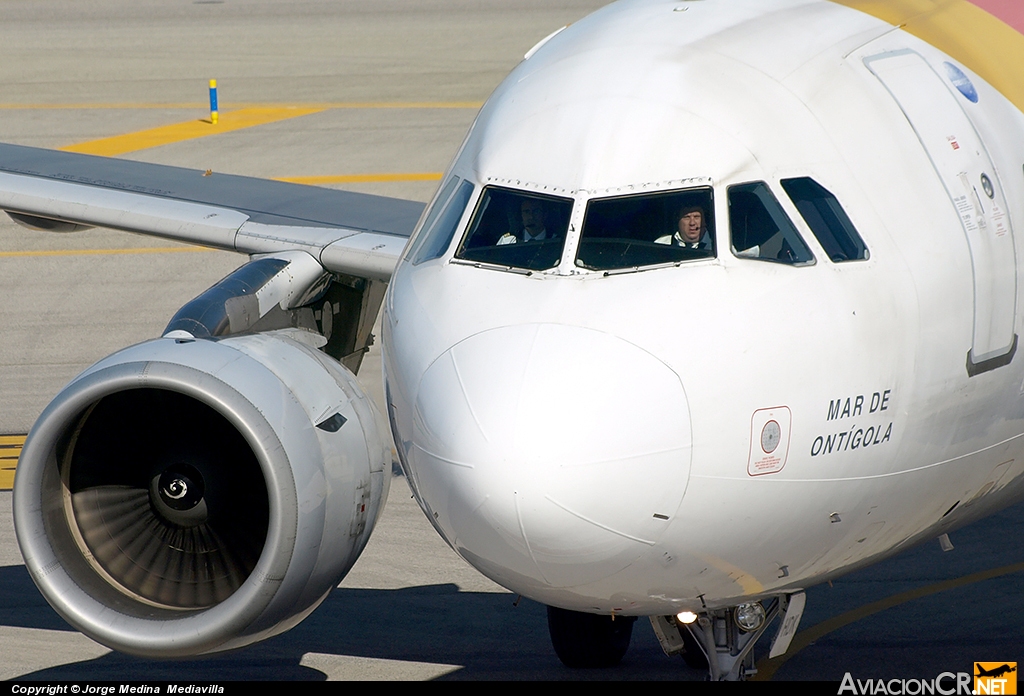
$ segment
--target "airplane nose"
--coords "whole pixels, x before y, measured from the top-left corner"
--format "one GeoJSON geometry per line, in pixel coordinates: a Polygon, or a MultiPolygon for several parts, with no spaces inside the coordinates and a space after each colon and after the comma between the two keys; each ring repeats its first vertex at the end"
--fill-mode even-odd
{"type": "Polygon", "coordinates": [[[418,388],[410,462],[421,498],[440,530],[463,557],[497,582],[528,595],[531,589],[572,587],[600,580],[628,566],[656,543],[676,513],[687,484],[691,452],[691,429],[687,399],[677,374],[654,355],[620,338],[596,330],[556,324],[530,324],[496,328],[469,337],[445,352],[425,372],[418,388]]]}

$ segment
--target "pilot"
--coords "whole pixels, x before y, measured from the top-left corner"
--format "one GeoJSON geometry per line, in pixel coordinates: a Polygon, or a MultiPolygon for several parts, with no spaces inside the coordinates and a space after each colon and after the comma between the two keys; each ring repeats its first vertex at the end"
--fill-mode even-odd
{"type": "Polygon", "coordinates": [[[711,251],[712,247],[711,239],[707,232],[706,221],[703,206],[689,205],[682,208],[679,212],[677,226],[677,231],[673,234],[663,236],[656,239],[656,243],[699,250],[711,251]]]}
{"type": "Polygon", "coordinates": [[[549,233],[546,227],[546,219],[547,215],[544,204],[541,200],[532,198],[525,198],[520,205],[521,227],[519,234],[507,233],[498,238],[497,245],[511,244],[520,242],[539,241],[555,237],[549,233]]]}

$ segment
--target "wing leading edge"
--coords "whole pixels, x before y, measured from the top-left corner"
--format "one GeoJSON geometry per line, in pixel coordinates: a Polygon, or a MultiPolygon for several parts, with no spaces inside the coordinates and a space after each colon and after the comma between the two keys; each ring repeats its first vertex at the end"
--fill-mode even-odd
{"type": "Polygon", "coordinates": [[[0,207],[22,222],[31,222],[33,218],[76,225],[102,226],[249,254],[304,250],[320,261],[326,270],[377,280],[388,280],[424,206],[420,202],[223,174],[209,174],[196,170],[6,144],[0,144],[0,207]]]}

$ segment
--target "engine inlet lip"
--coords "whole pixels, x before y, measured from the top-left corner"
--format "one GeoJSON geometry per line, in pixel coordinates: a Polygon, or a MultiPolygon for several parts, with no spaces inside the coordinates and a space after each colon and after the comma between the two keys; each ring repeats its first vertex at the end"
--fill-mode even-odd
{"type": "MultiPolygon", "coordinates": [[[[121,651],[141,655],[169,657],[213,650],[255,621],[272,602],[290,564],[293,550],[286,537],[294,536],[297,525],[296,486],[282,443],[259,409],[235,388],[206,372],[175,362],[137,361],[98,366],[75,380],[46,408],[28,436],[22,452],[23,461],[35,464],[17,470],[13,503],[18,540],[33,580],[58,612],[87,635],[121,651]],[[110,595],[95,570],[73,555],[78,545],[62,516],[54,514],[62,505],[62,484],[60,480],[60,455],[74,435],[70,432],[83,414],[105,396],[130,389],[162,389],[186,395],[212,407],[237,429],[255,455],[266,482],[269,507],[269,526],[263,552],[248,578],[229,598],[212,607],[196,610],[167,610],[159,613],[142,601],[120,613],[119,621],[112,623],[102,595],[110,595]],[[94,618],[106,615],[104,622],[94,618]]],[[[256,361],[248,361],[247,369],[273,375],[256,361]]],[[[205,344],[214,351],[219,350],[213,342],[196,342],[205,344]]]]}

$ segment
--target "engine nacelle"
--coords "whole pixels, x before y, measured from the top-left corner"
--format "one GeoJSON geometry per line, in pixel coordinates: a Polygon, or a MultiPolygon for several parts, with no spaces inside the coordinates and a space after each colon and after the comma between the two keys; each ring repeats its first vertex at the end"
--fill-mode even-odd
{"type": "Polygon", "coordinates": [[[234,649],[288,630],[312,612],[357,560],[381,511],[390,482],[391,450],[381,416],[348,370],[322,353],[290,337],[303,335],[295,330],[208,340],[161,338],[127,348],[95,364],[69,384],[44,411],[26,440],[15,476],[14,509],[18,540],[32,578],[52,606],[79,631],[116,650],[152,657],[175,657],[234,649]]]}

